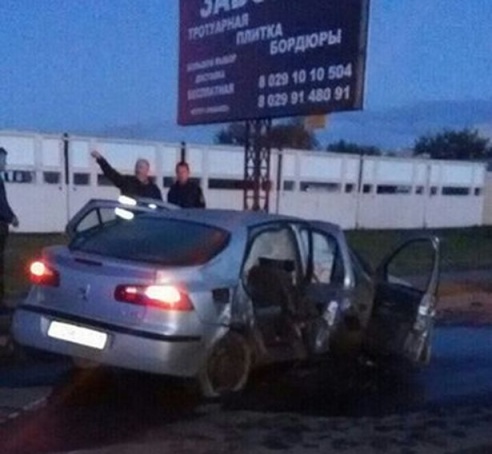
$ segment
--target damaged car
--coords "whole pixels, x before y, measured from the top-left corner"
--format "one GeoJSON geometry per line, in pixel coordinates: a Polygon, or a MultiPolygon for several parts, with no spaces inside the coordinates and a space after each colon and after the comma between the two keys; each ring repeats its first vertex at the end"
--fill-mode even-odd
{"type": "Polygon", "coordinates": [[[334,224],[256,212],[186,209],[157,209],[144,204],[131,205],[99,200],[88,203],[67,226],[69,245],[48,247],[30,267],[32,287],[28,296],[16,309],[12,325],[15,340],[22,345],[103,365],[191,379],[198,383],[204,396],[213,397],[243,390],[253,369],[266,365],[323,359],[329,361],[331,355],[369,355],[373,358],[400,358],[415,365],[428,363],[430,357],[439,273],[439,239],[431,236],[411,239],[397,247],[374,273],[348,245],[342,229],[334,224]],[[416,259],[418,263],[418,274],[411,265],[416,259]]]}

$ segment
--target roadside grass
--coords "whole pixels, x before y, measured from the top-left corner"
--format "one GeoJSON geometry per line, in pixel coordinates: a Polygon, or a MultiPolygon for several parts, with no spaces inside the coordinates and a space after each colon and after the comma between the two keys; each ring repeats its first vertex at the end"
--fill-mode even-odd
{"type": "MultiPolygon", "coordinates": [[[[408,239],[420,236],[435,235],[441,240],[441,271],[453,271],[474,270],[492,268],[492,226],[481,227],[417,230],[354,230],[346,232],[349,244],[365,258],[373,267],[377,267],[386,256],[399,244],[408,239]]],[[[419,270],[425,259],[423,256],[416,256],[409,264],[409,268],[415,272],[419,270]]]]}
{"type": "MultiPolygon", "coordinates": [[[[363,256],[375,268],[395,246],[405,240],[416,236],[434,234],[440,238],[442,246],[441,267],[442,271],[456,271],[492,268],[492,226],[457,229],[419,230],[354,230],[346,232],[349,244],[363,256]]],[[[6,254],[6,286],[7,296],[15,296],[25,293],[29,289],[28,274],[29,263],[40,257],[42,248],[46,246],[58,244],[66,244],[67,238],[61,234],[10,234],[6,254]]],[[[414,272],[418,272],[423,266],[425,259],[424,255],[416,254],[409,265],[409,269],[414,272]]]]}

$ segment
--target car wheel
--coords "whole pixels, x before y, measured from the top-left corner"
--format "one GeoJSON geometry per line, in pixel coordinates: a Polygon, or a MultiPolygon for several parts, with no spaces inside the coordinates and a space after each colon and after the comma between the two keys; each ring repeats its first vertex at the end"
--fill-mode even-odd
{"type": "Polygon", "coordinates": [[[250,348],[246,340],[242,335],[233,332],[229,332],[214,345],[198,375],[198,382],[201,393],[204,397],[211,398],[217,398],[232,393],[241,391],[246,385],[249,375],[251,369],[252,357],[250,348]]]}

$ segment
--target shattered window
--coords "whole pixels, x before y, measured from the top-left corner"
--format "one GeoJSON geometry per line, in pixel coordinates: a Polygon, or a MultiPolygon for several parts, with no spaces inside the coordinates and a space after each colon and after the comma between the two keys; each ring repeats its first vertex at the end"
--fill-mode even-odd
{"type": "Polygon", "coordinates": [[[245,263],[243,273],[246,276],[253,266],[258,265],[261,259],[267,259],[281,261],[292,261],[297,269],[297,254],[293,236],[289,228],[280,228],[282,229],[269,230],[261,233],[255,238],[245,263]]]}

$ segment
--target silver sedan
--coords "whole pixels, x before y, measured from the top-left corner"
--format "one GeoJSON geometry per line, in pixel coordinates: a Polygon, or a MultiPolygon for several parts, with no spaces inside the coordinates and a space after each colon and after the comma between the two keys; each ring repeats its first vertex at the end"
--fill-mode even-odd
{"type": "Polygon", "coordinates": [[[30,268],[32,288],[27,298],[16,310],[13,323],[15,341],[27,346],[101,364],[159,374],[196,379],[204,396],[218,396],[243,389],[253,368],[268,364],[328,357],[338,351],[353,355],[367,354],[376,357],[399,357],[416,364],[429,361],[439,268],[439,241],[433,237],[415,238],[398,247],[373,273],[349,247],[342,231],[337,225],[261,213],[211,210],[173,210],[165,206],[143,203],[133,204],[96,200],[87,204],[68,225],[69,245],[46,248],[30,268]],[[408,262],[418,257],[420,265],[419,275],[412,275],[408,262]]]}

